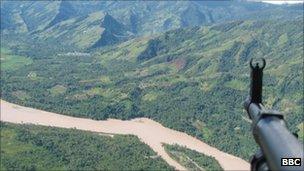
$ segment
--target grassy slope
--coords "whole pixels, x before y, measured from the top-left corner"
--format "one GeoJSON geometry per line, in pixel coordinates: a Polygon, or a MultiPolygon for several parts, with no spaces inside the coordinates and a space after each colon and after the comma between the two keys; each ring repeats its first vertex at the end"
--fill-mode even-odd
{"type": "Polygon", "coordinates": [[[5,123],[1,122],[1,170],[28,170],[32,169],[43,170],[96,170],[121,170],[125,169],[132,170],[168,170],[173,169],[164,161],[158,157],[157,158],[151,157],[157,155],[148,146],[140,142],[139,139],[133,136],[128,136],[116,135],[112,138],[107,136],[101,136],[96,133],[91,133],[70,129],[63,129],[39,126],[27,125],[18,125],[5,123]]]}
{"type": "Polygon", "coordinates": [[[12,52],[7,49],[1,47],[1,59],[0,57],[1,63],[1,71],[6,70],[15,70],[22,67],[26,65],[30,65],[32,63],[32,59],[27,57],[17,55],[13,55],[12,52]]]}
{"type": "MultiPolygon", "coordinates": [[[[302,84],[303,73],[299,72],[303,66],[301,55],[303,54],[303,34],[302,30],[303,22],[299,21],[276,21],[270,22],[244,21],[234,22],[207,27],[196,27],[189,29],[180,29],[167,32],[154,38],[148,37],[131,40],[116,46],[90,52],[92,56],[58,56],[52,51],[48,57],[38,56],[32,64],[12,72],[8,71],[3,72],[1,80],[2,88],[2,98],[19,104],[56,112],[97,119],[114,118],[126,119],[143,116],[152,118],[171,128],[184,131],[205,141],[225,151],[248,159],[256,148],[250,132],[250,124],[242,118],[247,117],[242,108],[242,102],[248,94],[249,78],[249,59],[255,57],[265,57],[267,61],[264,83],[264,105],[287,113],[286,118],[292,131],[297,131],[296,126],[302,121],[301,112],[301,104],[303,97],[299,88],[302,84]],[[32,79],[28,77],[28,73],[34,73],[39,79],[32,79]],[[26,94],[26,99],[20,97],[26,94]]],[[[34,53],[30,49],[24,53],[34,53]]],[[[47,53],[48,48],[42,50],[47,53]]]]}

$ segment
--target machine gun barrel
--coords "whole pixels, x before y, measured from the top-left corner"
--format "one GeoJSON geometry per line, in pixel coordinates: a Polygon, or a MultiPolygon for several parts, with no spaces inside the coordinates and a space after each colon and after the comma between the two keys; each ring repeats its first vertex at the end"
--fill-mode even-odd
{"type": "Polygon", "coordinates": [[[282,170],[286,171],[293,170],[304,170],[303,165],[303,145],[299,141],[293,134],[289,132],[283,119],[282,115],[274,111],[268,111],[264,109],[262,105],[258,105],[253,103],[249,105],[249,113],[253,119],[253,133],[255,140],[259,145],[264,156],[267,164],[270,170],[282,170]],[[282,158],[301,158],[301,166],[282,166],[282,158]]]}
{"type": "Polygon", "coordinates": [[[265,163],[266,165],[266,169],[275,170],[282,170],[286,171],[293,170],[304,170],[303,161],[304,154],[303,149],[303,145],[287,128],[282,114],[276,111],[266,110],[262,103],[262,83],[263,69],[266,63],[263,58],[263,67],[259,67],[257,63],[255,67],[252,65],[252,61],[250,62],[251,70],[251,84],[250,97],[245,101],[244,106],[252,122],[253,133],[255,140],[260,147],[262,154],[259,159],[255,158],[251,161],[251,170],[265,170],[265,163]],[[299,166],[282,165],[282,158],[300,158],[301,161],[299,166]]]}

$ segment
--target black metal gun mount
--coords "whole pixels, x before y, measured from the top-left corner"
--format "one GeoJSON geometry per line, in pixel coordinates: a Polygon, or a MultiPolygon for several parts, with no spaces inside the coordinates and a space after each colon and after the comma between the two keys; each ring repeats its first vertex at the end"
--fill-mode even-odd
{"type": "Polygon", "coordinates": [[[254,64],[252,58],[250,62],[251,74],[250,96],[246,99],[244,103],[244,107],[252,121],[252,129],[254,138],[260,148],[256,154],[252,157],[251,162],[251,170],[272,170],[274,171],[279,170],[286,171],[295,170],[297,171],[304,170],[303,161],[304,154],[303,150],[303,145],[287,128],[284,119],[283,114],[279,112],[271,110],[267,110],[262,103],[263,70],[266,65],[266,61],[262,57],[262,67],[258,62],[254,64]],[[286,165],[282,163],[282,158],[300,158],[301,162],[296,165],[286,165]]]}

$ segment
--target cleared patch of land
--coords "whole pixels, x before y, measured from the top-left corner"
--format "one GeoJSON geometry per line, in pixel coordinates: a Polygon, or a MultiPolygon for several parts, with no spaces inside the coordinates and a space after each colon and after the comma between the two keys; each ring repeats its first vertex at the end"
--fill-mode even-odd
{"type": "Polygon", "coordinates": [[[170,145],[164,144],[165,148],[169,155],[176,160],[181,164],[187,168],[189,170],[194,171],[198,170],[203,171],[221,171],[223,170],[220,166],[218,162],[213,158],[197,152],[198,151],[192,150],[190,150],[184,147],[176,145],[170,145]]]}
{"type": "Polygon", "coordinates": [[[75,128],[81,130],[113,134],[130,134],[138,136],[142,141],[148,145],[169,164],[179,170],[187,170],[168,155],[165,150],[162,144],[164,143],[173,145],[174,144],[186,147],[190,149],[195,150],[208,156],[214,157],[219,163],[224,170],[249,170],[249,164],[245,161],[239,158],[223,152],[199,140],[184,133],[167,128],[152,120],[147,118],[141,118],[125,121],[110,119],[103,121],[98,121],[90,119],[72,117],[58,114],[17,105],[1,100],[1,121],[16,123],[26,123],[67,128],[75,128]]]}
{"type": "Polygon", "coordinates": [[[12,53],[8,50],[4,48],[1,48],[1,56],[0,60],[1,64],[1,69],[2,71],[6,71],[15,70],[23,66],[28,65],[32,63],[32,59],[31,59],[27,57],[16,55],[10,54],[12,53]]]}

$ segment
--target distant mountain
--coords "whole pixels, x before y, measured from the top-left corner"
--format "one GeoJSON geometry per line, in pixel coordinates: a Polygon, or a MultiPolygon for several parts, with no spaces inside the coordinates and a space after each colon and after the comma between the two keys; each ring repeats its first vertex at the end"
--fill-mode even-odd
{"type": "MultiPolygon", "coordinates": [[[[15,7],[10,6],[12,5],[8,5],[7,9],[10,10],[14,10],[19,12],[21,17],[20,20],[23,20],[26,25],[27,28],[29,33],[36,31],[42,30],[49,25],[49,24],[56,16],[58,12],[60,6],[60,2],[41,1],[38,3],[33,2],[35,1],[23,1],[25,2],[19,1],[20,2],[11,1],[13,2],[8,2],[13,5],[14,3],[15,7]]],[[[6,0],[5,2],[0,3],[4,4],[8,3],[6,0]]]]}
{"type": "Polygon", "coordinates": [[[28,29],[26,24],[22,18],[20,11],[16,10],[14,10],[14,8],[18,9],[18,7],[16,4],[8,2],[4,3],[1,0],[1,19],[0,23],[1,33],[12,34],[17,33],[28,32],[28,29]]]}
{"type": "MultiPolygon", "coordinates": [[[[280,6],[257,2],[250,2],[238,0],[224,2],[208,1],[149,1],[145,2],[141,1],[125,1],[121,2],[113,1],[51,1],[31,1],[17,2],[1,1],[1,34],[7,34],[26,33],[30,34],[34,37],[43,37],[42,41],[53,38],[51,36],[58,36],[66,33],[82,39],[89,37],[89,43],[75,43],[76,47],[88,48],[89,47],[96,47],[108,45],[129,39],[131,34],[135,36],[157,34],[169,30],[180,28],[214,24],[214,23],[231,21],[235,20],[252,19],[264,20],[283,19],[287,20],[303,16],[303,4],[293,5],[284,5],[280,6]],[[95,26],[88,17],[98,13],[107,13],[116,24],[121,30],[117,33],[111,29],[104,32],[102,37],[99,30],[95,36],[92,35],[82,34],[83,36],[73,34],[80,31],[85,31],[89,32],[93,30],[95,26]],[[63,29],[72,28],[76,25],[86,25],[87,27],[75,28],[71,30],[62,30],[60,34],[57,29],[61,27],[63,29]],[[51,34],[50,38],[46,35],[40,36],[44,33],[49,33],[54,31],[57,35],[51,34]],[[75,29],[81,29],[76,31],[75,29]]],[[[69,42],[63,42],[71,39],[63,39],[59,42],[75,46],[69,42]]],[[[101,17],[93,19],[103,21],[103,16],[98,16],[101,17]]],[[[103,24],[101,28],[113,27],[103,24]]]]}
{"type": "Polygon", "coordinates": [[[50,24],[49,27],[41,31],[31,34],[32,38],[40,40],[54,44],[60,44],[64,46],[70,46],[75,47],[81,49],[83,48],[100,47],[114,44],[132,37],[132,33],[128,31],[126,27],[111,16],[102,12],[96,12],[85,16],[76,17],[62,21],[56,24],[50,24]]]}
{"type": "Polygon", "coordinates": [[[112,45],[119,42],[123,40],[126,40],[130,38],[132,34],[131,32],[128,32],[124,25],[120,23],[107,13],[106,13],[102,20],[100,26],[105,29],[104,30],[100,37],[92,46],[92,48],[100,47],[108,45],[112,45]]]}
{"type": "Polygon", "coordinates": [[[44,29],[46,29],[60,22],[74,17],[77,16],[77,12],[70,3],[71,2],[65,1],[61,1],[59,7],[58,12],[54,18],[44,29]]]}
{"type": "Polygon", "coordinates": [[[248,95],[250,69],[248,63],[251,58],[265,58],[267,62],[264,74],[263,100],[266,107],[283,111],[291,132],[298,132],[301,139],[303,139],[303,80],[303,37],[303,4],[289,5],[275,5],[258,2],[250,2],[242,0],[231,1],[27,1],[1,1],[1,99],[18,104],[63,114],[100,120],[109,118],[128,119],[139,117],[147,117],[157,121],[170,128],[188,133],[224,151],[248,160],[257,149],[250,131],[250,124],[242,106],[243,101],[248,95]]]}
{"type": "MultiPolygon", "coordinates": [[[[210,26],[186,28],[173,30],[157,35],[132,39],[122,43],[101,48],[87,50],[88,55],[83,55],[79,53],[59,54],[55,49],[58,44],[50,46],[36,46],[11,44],[7,48],[13,49],[13,52],[6,52],[1,62],[1,76],[2,98],[15,103],[74,116],[102,119],[111,118],[128,119],[138,117],[148,117],[160,122],[168,127],[189,133],[220,149],[246,159],[256,151],[247,116],[243,110],[242,103],[248,94],[250,69],[248,63],[251,58],[264,57],[267,61],[264,76],[264,106],[287,113],[285,117],[292,131],[301,133],[302,113],[303,96],[301,88],[303,84],[303,72],[299,72],[303,67],[303,18],[289,21],[284,20],[262,21],[248,20],[214,24],[210,26]],[[22,49],[24,56],[15,56],[14,52],[22,49]]],[[[122,26],[110,16],[97,13],[81,20],[84,23],[89,23],[88,18],[97,17],[95,27],[107,25],[110,31],[119,33],[125,29],[110,26],[122,26]]],[[[69,19],[46,30],[47,31],[55,30],[71,22],[75,22],[65,29],[75,31],[83,27],[75,19],[69,19]],[[69,27],[75,25],[75,30],[69,27]]],[[[58,33],[53,32],[53,37],[58,33]]]]}

